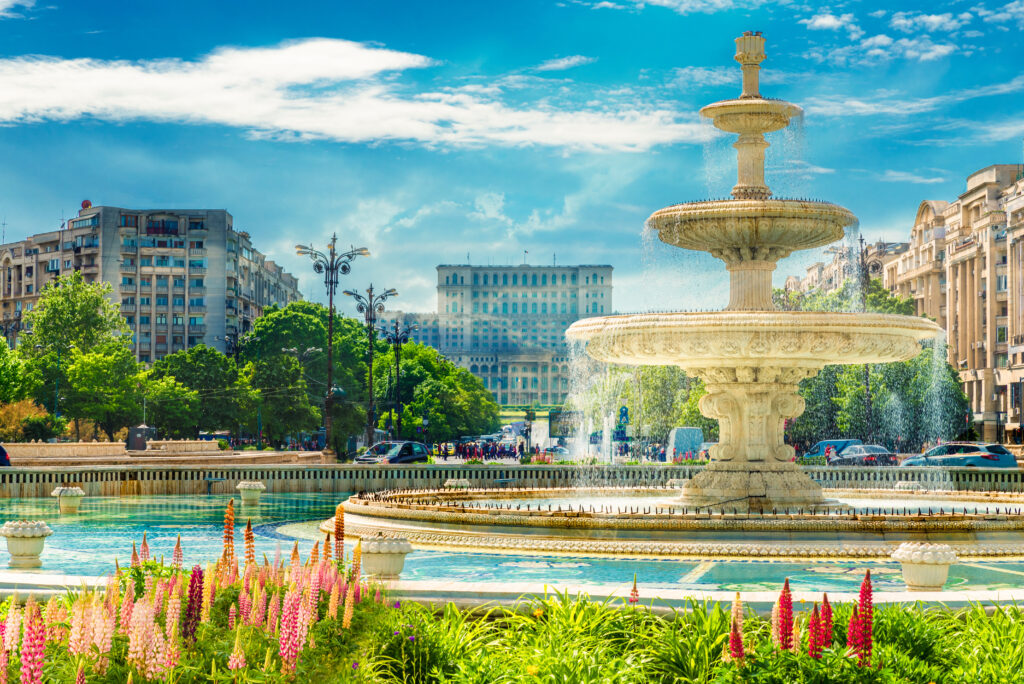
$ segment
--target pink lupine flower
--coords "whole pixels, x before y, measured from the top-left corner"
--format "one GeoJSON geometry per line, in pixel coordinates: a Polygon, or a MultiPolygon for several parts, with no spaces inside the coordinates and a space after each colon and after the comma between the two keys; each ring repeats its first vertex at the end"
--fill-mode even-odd
{"type": "Polygon", "coordinates": [[[274,595],[270,600],[267,612],[266,632],[269,634],[277,634],[279,629],[278,618],[280,607],[280,596],[274,595]]]}
{"type": "Polygon", "coordinates": [[[165,630],[168,638],[177,631],[180,618],[181,606],[180,589],[176,586],[169,598],[168,597],[165,615],[165,630]]]}
{"type": "Polygon", "coordinates": [[[148,561],[150,557],[150,551],[147,539],[147,534],[144,530],[144,532],[139,552],[139,560],[142,562],[148,561]]]}
{"type": "Polygon", "coordinates": [[[286,594],[282,610],[279,640],[279,654],[282,659],[282,670],[286,675],[294,672],[300,648],[299,639],[299,609],[301,602],[297,591],[293,589],[286,594]]]}
{"type": "Polygon", "coordinates": [[[79,661],[76,671],[76,675],[75,684],[86,684],[86,679],[84,667],[84,662],[79,661]]]}
{"type": "Polygon", "coordinates": [[[383,603],[383,599],[382,594],[379,588],[380,587],[378,587],[375,592],[374,597],[374,602],[378,604],[379,604],[383,603]]]}
{"type": "Polygon", "coordinates": [[[639,602],[639,593],[637,587],[636,574],[634,574],[634,580],[633,584],[628,601],[629,604],[635,604],[639,602]]]}
{"type": "Polygon", "coordinates": [[[70,630],[68,650],[71,655],[84,655],[90,648],[92,641],[92,602],[80,598],[73,604],[70,622],[70,630]]]}
{"type": "Polygon", "coordinates": [[[236,608],[236,604],[233,603],[229,608],[228,615],[228,629],[233,630],[235,626],[236,616],[237,613],[236,608]]]}
{"type": "Polygon", "coordinates": [[[139,555],[136,547],[136,543],[133,541],[132,549],[131,562],[131,568],[140,567],[141,564],[139,555]]]}
{"type": "Polygon", "coordinates": [[[860,640],[861,632],[859,622],[858,607],[854,606],[847,630],[847,647],[855,654],[860,654],[860,640]]]}
{"type": "Polygon", "coordinates": [[[179,644],[177,629],[178,631],[177,623],[172,626],[167,639],[163,656],[163,663],[166,671],[172,671],[176,668],[180,661],[181,652],[179,644]]]}
{"type": "Polygon", "coordinates": [[[107,654],[111,652],[115,627],[115,612],[105,604],[98,604],[92,612],[92,645],[100,655],[97,660],[96,670],[101,673],[105,670],[108,661],[107,654]]]}
{"type": "Polygon", "coordinates": [[[239,630],[236,634],[236,638],[233,650],[228,661],[228,669],[232,671],[240,670],[246,667],[246,660],[243,652],[241,648],[240,637],[241,639],[241,631],[239,630]]]}
{"type": "Polygon", "coordinates": [[[252,607],[252,601],[247,590],[243,589],[239,596],[238,605],[238,615],[240,620],[243,624],[247,623],[252,607]]]}
{"type": "Polygon", "coordinates": [[[21,634],[22,615],[19,608],[16,604],[12,603],[9,609],[7,619],[5,623],[5,650],[12,653],[18,651],[21,634]]]}
{"type": "Polygon", "coordinates": [[[38,607],[30,600],[25,611],[25,627],[24,642],[21,649],[21,665],[20,680],[21,684],[42,684],[42,670],[46,640],[46,630],[38,607]]]}
{"type": "Polygon", "coordinates": [[[773,604],[770,619],[770,631],[772,644],[777,648],[781,646],[779,615],[780,614],[778,600],[773,604]]]}
{"type": "Polygon", "coordinates": [[[182,566],[183,557],[181,545],[181,539],[179,533],[172,555],[172,567],[176,570],[180,570],[182,566]]]}
{"type": "Polygon", "coordinates": [[[134,595],[130,588],[124,595],[120,609],[118,629],[119,633],[126,634],[129,628],[134,607],[134,595]]]}
{"type": "Polygon", "coordinates": [[[5,648],[0,650],[0,684],[7,684],[7,673],[9,662],[9,651],[5,648]]]}
{"type": "Polygon", "coordinates": [[[731,659],[735,661],[742,661],[745,656],[744,646],[742,638],[743,612],[739,593],[737,592],[732,606],[729,642],[729,654],[731,659]]]}

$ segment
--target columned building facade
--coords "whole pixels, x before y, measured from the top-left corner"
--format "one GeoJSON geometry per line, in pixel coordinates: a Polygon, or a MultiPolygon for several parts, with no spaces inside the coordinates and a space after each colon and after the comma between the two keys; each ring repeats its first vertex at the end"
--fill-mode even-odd
{"type": "Polygon", "coordinates": [[[911,235],[913,247],[895,266],[886,269],[886,285],[895,293],[913,297],[919,314],[933,318],[946,330],[950,363],[957,368],[970,404],[970,417],[982,441],[1021,441],[1021,388],[1024,381],[1024,235],[1024,164],[1005,164],[986,167],[967,177],[966,191],[953,201],[925,201],[919,207],[911,235]]]}
{"type": "Polygon", "coordinates": [[[573,322],[581,318],[612,313],[612,267],[607,265],[539,266],[525,265],[511,266],[442,265],[437,267],[437,314],[387,312],[381,322],[390,326],[397,320],[402,324],[417,324],[414,340],[434,347],[456,364],[477,375],[499,403],[505,405],[555,405],[563,402],[569,390],[570,358],[564,332],[573,322]]]}

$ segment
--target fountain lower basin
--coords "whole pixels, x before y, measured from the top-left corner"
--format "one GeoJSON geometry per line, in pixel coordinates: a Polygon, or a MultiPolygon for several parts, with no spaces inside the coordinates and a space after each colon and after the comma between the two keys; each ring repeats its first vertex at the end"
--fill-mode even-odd
{"type": "MultiPolygon", "coordinates": [[[[793,509],[759,514],[727,510],[715,513],[685,508],[673,497],[673,489],[595,489],[477,490],[470,492],[430,491],[389,492],[352,497],[345,504],[347,534],[358,536],[405,536],[417,548],[518,553],[529,552],[591,556],[680,557],[886,558],[902,541],[939,541],[952,545],[961,557],[1024,556],[1024,516],[1003,510],[998,514],[989,512],[992,503],[971,505],[967,496],[951,505],[948,500],[941,516],[928,495],[903,497],[900,508],[887,508],[887,500],[878,500],[875,508],[852,492],[840,493],[840,499],[855,504],[814,511],[793,509]]],[[[321,531],[333,531],[332,518],[321,524],[321,531]]]]}

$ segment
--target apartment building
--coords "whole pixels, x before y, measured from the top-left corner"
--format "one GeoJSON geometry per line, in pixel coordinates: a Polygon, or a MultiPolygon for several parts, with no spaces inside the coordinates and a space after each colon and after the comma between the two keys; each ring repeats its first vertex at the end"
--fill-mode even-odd
{"type": "Polygon", "coordinates": [[[203,343],[229,353],[238,336],[244,334],[266,305],[283,305],[301,298],[295,278],[253,247],[249,233],[234,230],[232,215],[225,210],[153,209],[142,210],[92,205],[86,200],[77,217],[70,220],[61,230],[33,235],[15,243],[0,245],[0,316],[8,342],[14,345],[22,314],[33,307],[43,286],[60,275],[79,270],[87,282],[106,281],[114,287],[113,297],[132,331],[137,359],[148,364],[167,354],[203,343]]]}
{"type": "MultiPolygon", "coordinates": [[[[816,262],[807,268],[805,277],[790,276],[786,279],[784,287],[788,291],[808,292],[814,290],[828,294],[840,289],[847,280],[860,277],[860,263],[859,246],[844,243],[825,248],[825,254],[832,256],[829,262],[816,262]]],[[[868,272],[871,277],[882,279],[885,267],[905,252],[909,247],[909,243],[878,241],[865,246],[865,259],[868,272]]]]}
{"type": "Polygon", "coordinates": [[[991,165],[967,177],[966,191],[953,201],[926,201],[920,204],[911,233],[911,249],[886,270],[885,285],[895,293],[915,298],[918,313],[932,318],[946,329],[950,362],[957,368],[970,403],[972,418],[981,439],[988,441],[1021,441],[1021,404],[1024,379],[1024,179],[1024,164],[991,165]]]}
{"type": "Polygon", "coordinates": [[[437,314],[387,312],[381,322],[389,327],[397,319],[400,323],[418,325],[413,339],[437,349],[453,362],[478,376],[500,404],[507,405],[560,404],[568,393],[570,381],[569,351],[564,334],[569,325],[580,318],[612,313],[612,265],[534,266],[530,265],[508,266],[440,265],[437,269],[437,314]]]}

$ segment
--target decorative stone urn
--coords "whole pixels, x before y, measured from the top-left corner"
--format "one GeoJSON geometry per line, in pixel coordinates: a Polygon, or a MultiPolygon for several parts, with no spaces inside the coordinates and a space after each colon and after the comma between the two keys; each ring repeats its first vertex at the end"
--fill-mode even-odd
{"type": "Polygon", "coordinates": [[[362,539],[362,567],[368,577],[384,580],[393,580],[398,579],[404,566],[405,556],[413,549],[406,537],[385,538],[381,532],[376,537],[367,537],[362,539]]]}
{"type": "Polygon", "coordinates": [[[957,555],[949,545],[918,542],[906,542],[901,544],[892,555],[892,559],[900,562],[904,580],[909,591],[941,591],[948,578],[949,567],[957,562],[957,555]]]}
{"type": "Polygon", "coordinates": [[[77,514],[82,499],[85,495],[85,491],[76,486],[58,486],[51,492],[51,496],[56,497],[58,501],[60,514],[77,514]]]}
{"type": "Polygon", "coordinates": [[[262,482],[256,481],[240,481],[236,487],[240,494],[243,505],[258,505],[260,496],[266,488],[262,482]]]}
{"type": "Polygon", "coordinates": [[[33,521],[22,520],[6,522],[0,529],[0,536],[6,537],[7,547],[10,555],[9,568],[26,568],[41,567],[40,557],[45,543],[45,538],[54,533],[44,521],[33,521]]]}

